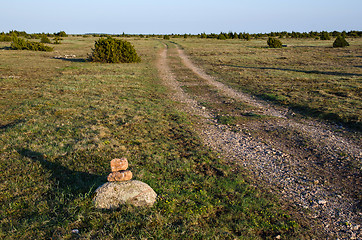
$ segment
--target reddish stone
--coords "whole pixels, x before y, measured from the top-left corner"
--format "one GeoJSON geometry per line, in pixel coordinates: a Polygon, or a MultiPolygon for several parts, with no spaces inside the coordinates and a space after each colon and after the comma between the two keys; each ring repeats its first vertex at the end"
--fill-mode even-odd
{"type": "Polygon", "coordinates": [[[111,166],[111,170],[112,172],[116,172],[120,171],[127,170],[128,166],[128,162],[126,158],[122,158],[120,159],[115,159],[111,160],[110,164],[111,166]]]}
{"type": "Polygon", "coordinates": [[[113,172],[108,175],[107,179],[109,182],[113,182],[115,181],[119,182],[122,181],[126,181],[131,180],[133,175],[131,171],[127,170],[123,171],[115,172],[113,172]]]}

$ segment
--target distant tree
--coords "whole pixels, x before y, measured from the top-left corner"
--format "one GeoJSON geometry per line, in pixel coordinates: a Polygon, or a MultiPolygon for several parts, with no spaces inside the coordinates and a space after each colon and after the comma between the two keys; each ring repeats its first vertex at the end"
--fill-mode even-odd
{"type": "Polygon", "coordinates": [[[60,31],[60,32],[53,34],[56,36],[63,37],[67,37],[68,36],[64,31],[60,31]]]}
{"type": "Polygon", "coordinates": [[[334,42],[333,45],[334,48],[341,47],[345,47],[349,46],[349,44],[342,35],[339,35],[334,42]]]}
{"type": "Polygon", "coordinates": [[[357,37],[361,36],[362,31],[361,33],[361,31],[357,32],[358,31],[351,31],[347,34],[351,37],[357,37]]]}
{"type": "Polygon", "coordinates": [[[291,34],[291,37],[294,38],[298,38],[298,34],[297,33],[293,31],[291,34]]]}
{"type": "Polygon", "coordinates": [[[318,33],[313,31],[310,31],[309,33],[309,37],[312,38],[316,38],[318,35],[318,33]]]}
{"type": "Polygon", "coordinates": [[[303,38],[308,38],[309,36],[309,34],[305,32],[304,32],[299,35],[303,38]]]}
{"type": "Polygon", "coordinates": [[[220,33],[217,38],[217,39],[222,40],[226,40],[226,36],[222,33],[220,33]]]}
{"type": "Polygon", "coordinates": [[[168,40],[170,40],[170,36],[169,35],[165,35],[164,34],[163,39],[168,40]]]}
{"type": "Polygon", "coordinates": [[[336,37],[340,35],[341,33],[337,31],[334,31],[330,34],[334,37],[336,37]]]}
{"type": "Polygon", "coordinates": [[[320,33],[320,40],[330,40],[330,37],[328,32],[324,31],[320,33]]]}
{"type": "Polygon", "coordinates": [[[255,39],[258,39],[263,37],[265,35],[261,33],[257,33],[259,34],[254,34],[255,39]]]}

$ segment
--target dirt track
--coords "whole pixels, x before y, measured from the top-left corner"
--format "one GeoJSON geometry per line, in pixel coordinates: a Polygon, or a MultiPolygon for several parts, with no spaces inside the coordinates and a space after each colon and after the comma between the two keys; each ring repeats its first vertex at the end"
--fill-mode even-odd
{"type": "Polygon", "coordinates": [[[170,49],[166,47],[160,54],[158,64],[160,75],[166,86],[172,90],[169,97],[184,104],[182,110],[201,117],[200,124],[197,130],[206,145],[223,154],[223,156],[231,161],[236,161],[249,170],[257,180],[261,180],[261,184],[270,188],[284,200],[300,209],[306,209],[301,212],[306,218],[316,222],[319,228],[330,238],[349,239],[362,239],[362,234],[360,225],[362,215],[359,201],[361,192],[361,178],[360,165],[362,157],[361,147],[347,137],[347,133],[343,130],[333,131],[338,127],[310,120],[300,119],[288,109],[278,107],[235,90],[214,79],[197,66],[193,64],[182,50],[178,48],[170,49]],[[184,92],[181,87],[184,83],[178,81],[178,77],[171,71],[170,56],[181,58],[183,65],[192,70],[196,78],[201,78],[202,82],[192,83],[196,85],[208,85],[217,89],[219,94],[238,100],[257,108],[265,115],[273,116],[273,118],[265,122],[259,122],[251,121],[236,129],[226,125],[218,124],[213,115],[212,109],[207,109],[199,104],[197,97],[184,92]],[[309,147],[301,147],[297,142],[308,140],[309,147]],[[249,133],[246,129],[253,129],[253,134],[249,133]]]}

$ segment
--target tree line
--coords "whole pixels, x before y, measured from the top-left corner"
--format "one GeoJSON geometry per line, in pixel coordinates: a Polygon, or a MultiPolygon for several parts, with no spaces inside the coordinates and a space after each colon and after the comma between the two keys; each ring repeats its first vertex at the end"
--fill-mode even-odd
{"type": "Polygon", "coordinates": [[[62,31],[55,33],[32,33],[30,34],[23,31],[12,30],[7,33],[1,32],[0,35],[0,41],[12,41],[12,38],[15,37],[23,37],[29,39],[40,39],[45,36],[48,37],[54,37],[52,38],[59,37],[67,37],[68,35],[63,31],[62,31]]]}
{"type": "Polygon", "coordinates": [[[226,33],[222,32],[218,34],[212,33],[208,34],[204,33],[197,35],[201,38],[205,38],[226,39],[242,39],[246,40],[271,37],[276,38],[311,38],[325,40],[330,40],[332,36],[334,38],[338,36],[349,37],[351,38],[362,37],[362,31],[347,31],[349,32],[343,31],[342,32],[336,31],[330,32],[324,31],[318,32],[314,31],[299,33],[301,32],[288,32],[284,31],[282,32],[259,33],[253,34],[247,33],[243,32],[243,33],[230,32],[226,33]]]}
{"type": "MultiPolygon", "coordinates": [[[[290,32],[284,31],[280,32],[260,33],[255,33],[239,32],[241,33],[233,32],[208,33],[192,34],[124,34],[126,33],[118,34],[93,33],[81,34],[75,34],[73,35],[86,37],[90,36],[97,37],[106,37],[110,36],[115,37],[131,37],[150,38],[148,37],[165,38],[165,36],[172,38],[186,38],[190,37],[207,38],[211,38],[223,40],[226,39],[238,39],[247,40],[272,37],[275,38],[293,38],[297,39],[310,38],[324,40],[329,40],[338,36],[341,36],[345,38],[355,38],[362,37],[362,31],[343,31],[342,32],[336,31],[329,32],[325,31],[317,32],[318,31],[302,32],[290,32]]],[[[66,37],[69,35],[62,31],[55,33],[34,33],[30,34],[23,31],[18,31],[14,30],[7,33],[1,32],[0,35],[0,41],[12,41],[12,36],[23,37],[29,39],[40,39],[44,36],[51,37],[66,37]]]]}

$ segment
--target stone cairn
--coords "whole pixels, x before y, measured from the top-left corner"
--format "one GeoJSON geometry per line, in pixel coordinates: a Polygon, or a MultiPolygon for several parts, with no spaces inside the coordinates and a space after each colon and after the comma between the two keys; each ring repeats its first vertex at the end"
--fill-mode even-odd
{"type": "Polygon", "coordinates": [[[111,160],[110,164],[111,166],[111,170],[112,172],[108,175],[107,180],[110,182],[119,182],[128,181],[132,179],[132,172],[129,170],[127,170],[128,166],[128,161],[127,159],[123,157],[124,158],[118,159],[118,158],[111,160]]]}
{"type": "Polygon", "coordinates": [[[107,178],[108,182],[97,188],[95,192],[95,196],[93,200],[96,208],[101,209],[117,209],[121,205],[125,204],[129,204],[140,207],[145,206],[152,206],[156,201],[157,194],[155,192],[149,185],[141,181],[136,180],[132,180],[132,171],[127,170],[128,166],[128,162],[126,158],[122,158],[120,159],[115,159],[111,160],[111,172],[107,178]]]}

